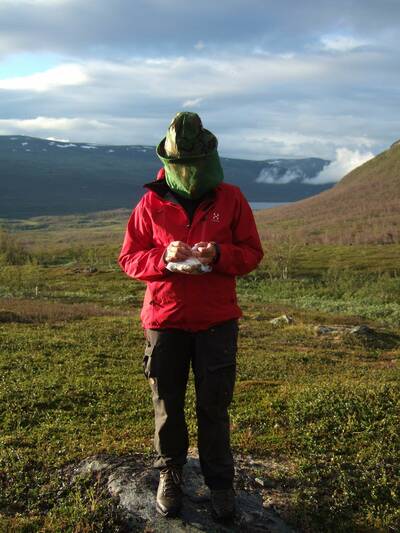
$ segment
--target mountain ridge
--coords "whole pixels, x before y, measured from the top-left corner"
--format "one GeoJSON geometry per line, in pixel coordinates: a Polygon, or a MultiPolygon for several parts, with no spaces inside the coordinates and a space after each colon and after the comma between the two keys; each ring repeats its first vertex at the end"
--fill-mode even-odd
{"type": "MultiPolygon", "coordinates": [[[[148,145],[110,145],[41,138],[23,135],[2,135],[0,139],[0,218],[25,218],[33,216],[83,213],[122,208],[131,208],[143,194],[143,184],[153,180],[161,164],[155,153],[155,147],[148,145]]],[[[290,202],[313,195],[331,187],[333,183],[320,185],[302,182],[317,176],[330,161],[318,158],[288,159],[277,158],[261,161],[220,157],[227,181],[240,187],[249,201],[272,202],[290,202]],[[259,177],[267,176],[267,182],[259,177]]]]}

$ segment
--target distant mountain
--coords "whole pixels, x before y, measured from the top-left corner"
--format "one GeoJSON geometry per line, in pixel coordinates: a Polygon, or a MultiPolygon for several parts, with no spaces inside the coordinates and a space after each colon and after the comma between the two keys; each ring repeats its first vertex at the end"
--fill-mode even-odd
{"type": "MultiPolygon", "coordinates": [[[[101,145],[86,143],[76,143],[15,135],[11,136],[0,136],[0,217],[19,218],[42,215],[77,213],[82,213],[126,207],[131,208],[143,194],[143,184],[153,180],[161,164],[156,155],[154,146],[139,145],[129,146],[101,145]]],[[[294,159],[277,159],[261,161],[221,158],[226,180],[240,186],[249,201],[272,202],[290,202],[314,195],[330,187],[334,184],[315,185],[306,181],[316,177],[329,161],[316,158],[294,159]]]]}
{"type": "Polygon", "coordinates": [[[295,242],[356,244],[361,243],[400,243],[400,141],[397,141],[387,150],[350,172],[333,188],[310,198],[292,204],[259,212],[257,218],[262,235],[266,240],[273,235],[281,239],[292,237],[295,242]]]}

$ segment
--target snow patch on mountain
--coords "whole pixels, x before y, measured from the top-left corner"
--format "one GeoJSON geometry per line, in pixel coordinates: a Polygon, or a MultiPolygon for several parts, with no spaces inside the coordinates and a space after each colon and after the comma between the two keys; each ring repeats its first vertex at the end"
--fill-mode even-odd
{"type": "Polygon", "coordinates": [[[51,136],[49,137],[47,137],[46,140],[54,141],[56,142],[69,143],[70,141],[70,139],[63,139],[51,136]]]}

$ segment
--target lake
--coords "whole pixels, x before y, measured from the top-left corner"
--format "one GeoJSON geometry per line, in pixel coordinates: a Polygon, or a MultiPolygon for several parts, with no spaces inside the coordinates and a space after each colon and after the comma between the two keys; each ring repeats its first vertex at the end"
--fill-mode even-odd
{"type": "Polygon", "coordinates": [[[250,205],[253,211],[275,207],[283,205],[285,205],[292,202],[249,202],[250,205]]]}

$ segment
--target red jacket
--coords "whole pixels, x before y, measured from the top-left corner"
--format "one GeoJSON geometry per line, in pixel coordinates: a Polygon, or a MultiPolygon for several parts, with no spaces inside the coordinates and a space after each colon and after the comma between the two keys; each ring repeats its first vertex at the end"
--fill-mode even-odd
{"type": "MultiPolygon", "coordinates": [[[[131,214],[119,258],[119,264],[128,276],[144,281],[147,285],[141,316],[143,327],[152,329],[167,328],[177,328],[192,331],[202,330],[227,320],[241,317],[241,311],[237,304],[235,276],[251,272],[264,256],[251,208],[238,187],[224,183],[220,184],[211,195],[200,204],[196,210],[191,225],[185,210],[170,194],[163,197],[157,194],[157,181],[147,187],[154,189],[145,194],[131,214]],[[192,246],[199,241],[215,242],[219,244],[220,256],[210,273],[198,275],[188,275],[167,270],[163,257],[167,246],[178,239],[192,246]]],[[[157,179],[165,177],[162,169],[157,179]]]]}

